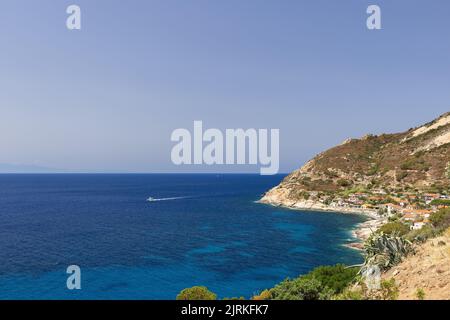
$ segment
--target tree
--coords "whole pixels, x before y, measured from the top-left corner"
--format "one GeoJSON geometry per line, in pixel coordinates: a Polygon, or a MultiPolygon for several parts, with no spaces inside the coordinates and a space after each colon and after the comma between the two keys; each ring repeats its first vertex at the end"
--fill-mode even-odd
{"type": "Polygon", "coordinates": [[[183,290],[177,295],[176,300],[216,300],[218,296],[214,293],[208,290],[206,287],[202,286],[195,286],[191,288],[187,288],[183,290]]]}

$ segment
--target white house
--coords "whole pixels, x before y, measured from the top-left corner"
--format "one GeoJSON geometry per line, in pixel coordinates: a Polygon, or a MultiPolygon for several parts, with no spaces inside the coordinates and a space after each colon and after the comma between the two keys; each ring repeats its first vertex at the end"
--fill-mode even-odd
{"type": "Polygon", "coordinates": [[[413,230],[418,230],[422,228],[425,224],[425,222],[421,221],[423,222],[414,222],[414,223],[411,228],[413,230]]]}

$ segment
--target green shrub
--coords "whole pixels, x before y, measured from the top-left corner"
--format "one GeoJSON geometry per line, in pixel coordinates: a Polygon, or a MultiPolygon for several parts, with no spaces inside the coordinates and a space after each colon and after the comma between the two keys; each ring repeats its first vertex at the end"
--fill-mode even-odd
{"type": "Polygon", "coordinates": [[[329,169],[328,169],[324,171],[325,175],[331,178],[337,178],[338,176],[339,175],[335,172],[329,169]]]}
{"type": "Polygon", "coordinates": [[[425,298],[425,293],[423,289],[422,288],[418,288],[416,292],[416,296],[418,300],[424,300],[425,298]]]}
{"type": "Polygon", "coordinates": [[[431,168],[430,167],[428,164],[427,165],[423,159],[419,159],[416,157],[412,159],[410,159],[400,165],[400,169],[405,170],[410,170],[427,171],[431,168]]]}
{"type": "Polygon", "coordinates": [[[342,187],[346,187],[351,185],[352,184],[349,180],[343,179],[338,179],[337,182],[338,185],[342,187]]]}
{"type": "Polygon", "coordinates": [[[381,226],[377,231],[379,233],[383,233],[388,235],[392,235],[395,234],[399,236],[403,236],[410,232],[410,227],[407,225],[399,221],[394,221],[396,222],[389,222],[381,226]]]}
{"type": "Polygon", "coordinates": [[[450,200],[446,199],[436,199],[434,200],[429,204],[434,205],[438,206],[439,205],[450,206],[450,200]]]}
{"type": "Polygon", "coordinates": [[[355,290],[347,289],[342,292],[342,293],[335,296],[334,295],[334,300],[365,300],[366,298],[363,291],[361,289],[355,290]]]}
{"type": "Polygon", "coordinates": [[[435,228],[434,228],[430,225],[425,225],[421,229],[415,230],[411,230],[407,235],[406,233],[405,237],[408,241],[419,242],[423,242],[430,238],[437,236],[437,232],[435,228]]]}
{"type": "Polygon", "coordinates": [[[334,266],[321,266],[314,269],[307,274],[293,279],[287,279],[280,283],[270,290],[265,290],[260,294],[253,297],[254,300],[326,300],[330,299],[335,295],[340,294],[353,282],[357,275],[359,270],[358,268],[347,268],[342,264],[338,264],[334,266]]]}
{"type": "Polygon", "coordinates": [[[206,287],[202,286],[195,286],[191,288],[187,288],[183,290],[177,295],[176,300],[216,300],[217,296],[217,295],[207,289],[206,287]]]}
{"type": "Polygon", "coordinates": [[[346,266],[342,264],[338,264],[334,266],[321,266],[316,268],[303,277],[308,278],[313,278],[320,281],[322,285],[332,290],[336,294],[340,293],[354,280],[358,273],[358,268],[346,268],[346,266]]]}
{"type": "Polygon", "coordinates": [[[408,176],[408,172],[404,171],[400,171],[402,172],[397,173],[396,178],[396,179],[399,183],[401,181],[408,176]]]}
{"type": "Polygon", "coordinates": [[[389,279],[391,280],[385,280],[381,282],[381,298],[384,300],[397,300],[399,295],[399,289],[396,283],[394,278],[389,279]]]}
{"type": "Polygon", "coordinates": [[[367,171],[367,175],[369,176],[373,176],[374,175],[378,172],[379,168],[379,166],[375,164],[376,165],[372,165],[370,169],[367,171]]]}
{"type": "Polygon", "coordinates": [[[438,228],[443,230],[450,226],[450,208],[446,208],[448,209],[442,209],[430,215],[430,221],[433,226],[433,227],[438,228]]]}
{"type": "Polygon", "coordinates": [[[319,280],[312,278],[300,277],[292,280],[288,278],[276,286],[271,290],[271,299],[274,300],[330,300],[333,294],[332,290],[322,285],[322,284],[319,280]]]}
{"type": "Polygon", "coordinates": [[[310,194],[306,191],[302,191],[300,194],[302,199],[308,200],[310,198],[310,194]]]}
{"type": "Polygon", "coordinates": [[[408,241],[423,242],[428,239],[433,238],[439,235],[449,227],[450,227],[450,208],[445,208],[447,209],[442,209],[430,215],[430,224],[425,225],[425,226],[418,230],[413,230],[404,236],[408,241]]]}
{"type": "Polygon", "coordinates": [[[414,163],[412,161],[408,161],[408,162],[403,163],[400,165],[400,169],[403,170],[410,170],[414,168],[414,163]]]}

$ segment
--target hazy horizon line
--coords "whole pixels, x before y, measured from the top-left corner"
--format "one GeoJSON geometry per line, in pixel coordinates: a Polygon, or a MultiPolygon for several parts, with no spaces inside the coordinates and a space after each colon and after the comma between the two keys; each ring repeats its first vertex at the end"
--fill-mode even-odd
{"type": "MultiPolygon", "coordinates": [[[[163,174],[166,175],[202,175],[261,175],[257,172],[196,172],[0,172],[0,175],[146,175],[144,174],[153,175],[163,174]]],[[[286,175],[292,172],[279,172],[273,175],[286,175]]]]}

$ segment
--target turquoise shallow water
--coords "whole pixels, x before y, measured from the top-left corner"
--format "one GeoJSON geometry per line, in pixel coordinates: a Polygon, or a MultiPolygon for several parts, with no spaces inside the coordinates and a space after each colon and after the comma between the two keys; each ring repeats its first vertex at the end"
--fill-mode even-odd
{"type": "Polygon", "coordinates": [[[0,299],[174,299],[181,289],[195,285],[205,285],[221,297],[249,296],[273,285],[286,278],[305,273],[319,265],[341,263],[353,264],[363,260],[358,252],[342,246],[353,240],[349,231],[365,219],[355,215],[293,211],[255,203],[262,193],[279,182],[283,176],[235,175],[0,175],[0,299]],[[82,290],[70,291],[66,288],[66,267],[72,264],[81,266],[82,290]],[[154,198],[182,198],[153,202],[145,201],[150,196],[154,198]]]}

